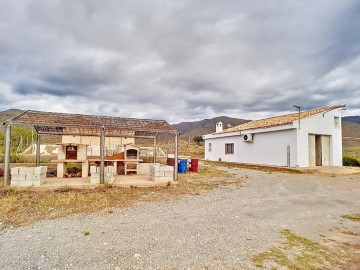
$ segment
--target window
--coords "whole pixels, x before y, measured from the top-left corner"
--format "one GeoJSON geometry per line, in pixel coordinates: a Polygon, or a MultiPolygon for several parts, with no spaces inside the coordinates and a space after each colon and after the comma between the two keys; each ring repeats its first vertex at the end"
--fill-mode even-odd
{"type": "Polygon", "coordinates": [[[210,143],[208,143],[208,152],[211,152],[212,148],[212,144],[210,143]]]}
{"type": "Polygon", "coordinates": [[[335,128],[339,128],[339,117],[335,116],[334,119],[334,126],[335,128]]]}
{"type": "Polygon", "coordinates": [[[225,154],[233,154],[234,152],[234,143],[227,143],[229,144],[225,144],[225,154]]]}

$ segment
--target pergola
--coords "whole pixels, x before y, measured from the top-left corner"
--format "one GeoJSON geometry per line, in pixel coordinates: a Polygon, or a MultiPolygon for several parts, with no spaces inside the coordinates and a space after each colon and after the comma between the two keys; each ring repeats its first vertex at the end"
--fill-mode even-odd
{"type": "MultiPolygon", "coordinates": [[[[28,110],[4,122],[5,128],[5,148],[4,185],[10,185],[9,169],[10,167],[10,149],[11,125],[20,125],[32,127],[36,130],[37,134],[36,162],[36,166],[40,166],[40,139],[41,135],[64,135],[87,136],[95,136],[100,137],[100,183],[104,183],[105,136],[109,137],[146,138],[154,140],[154,149],[156,148],[156,139],[159,133],[164,133],[173,134],[175,142],[175,154],[174,181],[178,180],[178,146],[179,132],[167,122],[163,120],[155,120],[101,116],[63,113],[45,112],[28,110]]],[[[154,150],[154,161],[155,163],[156,154],[154,150]]]]}

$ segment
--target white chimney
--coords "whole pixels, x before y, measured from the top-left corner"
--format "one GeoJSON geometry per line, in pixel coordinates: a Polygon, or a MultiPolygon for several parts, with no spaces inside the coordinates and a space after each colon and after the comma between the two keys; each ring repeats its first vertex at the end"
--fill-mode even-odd
{"type": "Polygon", "coordinates": [[[216,133],[222,132],[223,130],[223,123],[220,121],[216,123],[216,133]]]}

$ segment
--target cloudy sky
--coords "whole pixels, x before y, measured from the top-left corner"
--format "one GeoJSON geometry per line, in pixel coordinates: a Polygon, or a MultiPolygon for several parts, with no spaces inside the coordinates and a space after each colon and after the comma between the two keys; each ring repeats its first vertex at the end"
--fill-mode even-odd
{"type": "Polygon", "coordinates": [[[294,111],[293,104],[302,106],[306,109],[346,103],[348,107],[343,115],[360,115],[360,0],[259,1],[167,0],[79,0],[75,1],[45,0],[0,0],[0,111],[12,108],[161,119],[174,123],[186,120],[194,120],[224,115],[242,118],[253,119],[294,111]]]}

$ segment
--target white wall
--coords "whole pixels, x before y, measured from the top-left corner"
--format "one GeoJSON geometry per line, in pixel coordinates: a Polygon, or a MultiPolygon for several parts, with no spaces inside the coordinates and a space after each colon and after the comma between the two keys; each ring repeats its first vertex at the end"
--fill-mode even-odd
{"type": "Polygon", "coordinates": [[[290,145],[290,166],[296,166],[297,150],[297,141],[296,139],[297,133],[296,129],[287,129],[289,130],[284,130],[260,133],[253,134],[253,143],[243,142],[243,135],[239,135],[230,137],[216,138],[205,138],[205,159],[217,161],[220,157],[222,161],[272,165],[283,166],[287,166],[287,145],[290,145]],[[225,154],[225,143],[234,143],[234,154],[225,154]],[[208,144],[212,142],[212,149],[209,153],[208,144]]]}
{"type": "Polygon", "coordinates": [[[298,165],[301,167],[309,167],[309,154],[308,135],[311,134],[323,135],[327,135],[331,136],[330,140],[331,164],[329,165],[336,166],[342,166],[342,141],[341,118],[341,110],[335,110],[324,113],[326,114],[319,114],[308,118],[300,119],[300,129],[298,129],[298,165]],[[339,117],[339,122],[337,128],[335,128],[334,119],[335,116],[339,117]]]}

